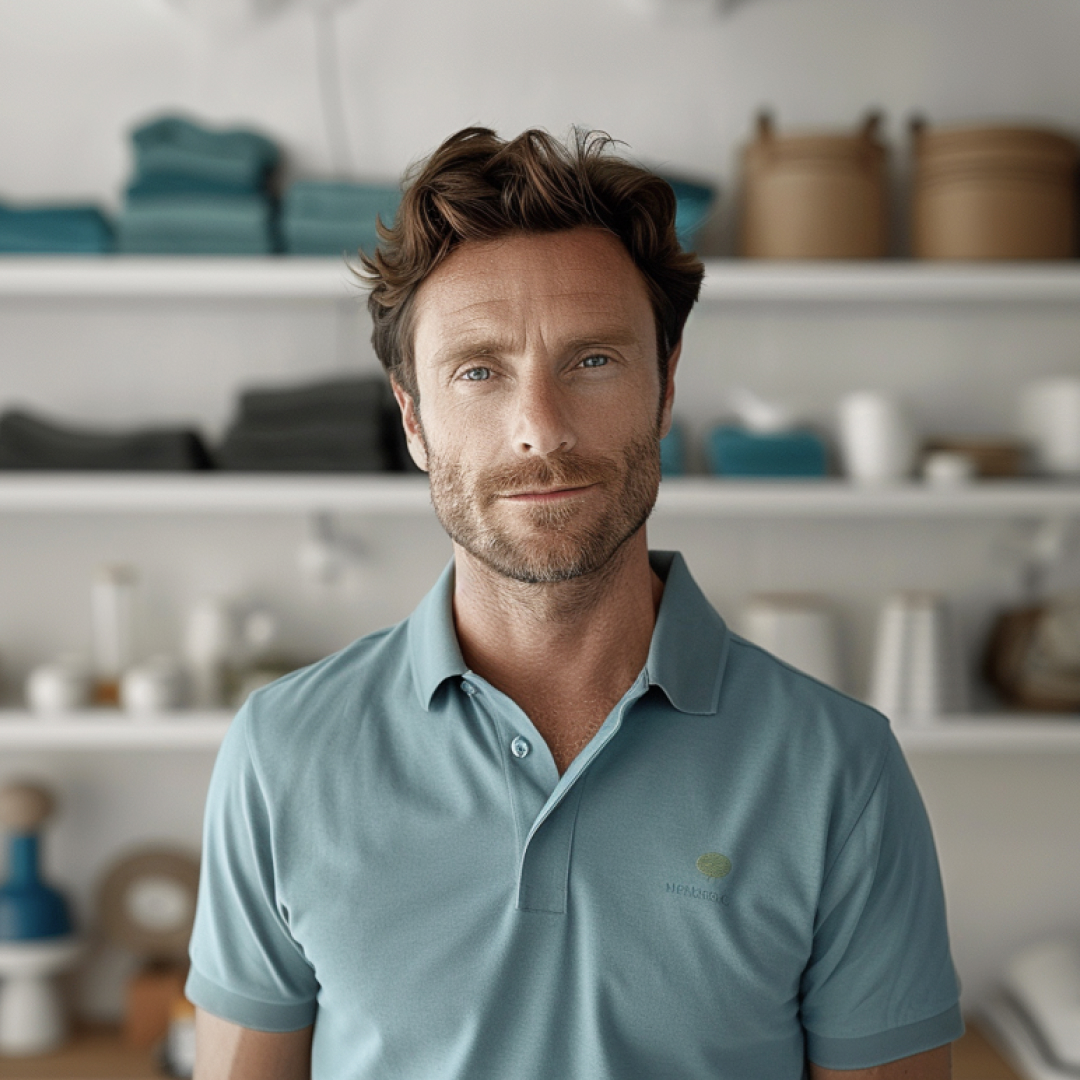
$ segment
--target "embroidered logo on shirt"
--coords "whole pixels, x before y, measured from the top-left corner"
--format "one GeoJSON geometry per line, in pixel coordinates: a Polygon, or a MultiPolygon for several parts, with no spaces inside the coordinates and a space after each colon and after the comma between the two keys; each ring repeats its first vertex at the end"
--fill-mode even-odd
{"type": "Polygon", "coordinates": [[[703,875],[711,879],[720,879],[726,877],[732,870],[731,860],[725,855],[715,852],[709,852],[700,856],[696,861],[696,867],[703,875]]]}

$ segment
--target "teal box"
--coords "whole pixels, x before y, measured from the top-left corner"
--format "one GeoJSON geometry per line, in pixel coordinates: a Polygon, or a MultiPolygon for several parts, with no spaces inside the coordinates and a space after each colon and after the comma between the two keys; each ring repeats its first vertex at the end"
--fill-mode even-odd
{"type": "Polygon", "coordinates": [[[710,470],[723,476],[773,478],[791,477],[808,478],[824,478],[829,468],[827,448],[823,438],[812,431],[801,429],[765,434],[752,432],[734,425],[720,425],[711,431],[705,444],[710,470]]]}
{"type": "Polygon", "coordinates": [[[684,428],[677,422],[673,422],[669,433],[660,441],[660,452],[661,474],[665,476],[678,476],[686,474],[686,440],[684,428]]]}

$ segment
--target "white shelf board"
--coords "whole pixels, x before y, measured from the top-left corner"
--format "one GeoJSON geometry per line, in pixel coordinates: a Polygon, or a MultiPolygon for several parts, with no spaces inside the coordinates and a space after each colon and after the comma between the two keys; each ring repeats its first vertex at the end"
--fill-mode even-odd
{"type": "Polygon", "coordinates": [[[773,481],[726,480],[694,477],[666,479],[661,486],[657,510],[666,514],[724,518],[733,516],[804,517],[1032,517],[1080,515],[1080,483],[1033,481],[986,481],[949,488],[934,487],[915,482],[885,485],[859,485],[841,480],[773,481]]]}
{"type": "MultiPolygon", "coordinates": [[[[1020,263],[949,263],[896,259],[856,261],[802,262],[717,258],[705,260],[706,274],[701,297],[704,302],[1010,302],[1080,302],[1080,260],[1020,263]]],[[[0,255],[0,298],[107,298],[362,300],[365,294],[349,270],[345,257],[55,256],[0,255]]]]}
{"type": "MultiPolygon", "coordinates": [[[[117,711],[93,710],[44,719],[24,710],[0,709],[0,750],[217,749],[228,728],[233,713],[181,711],[144,719],[132,717],[117,711]]],[[[1064,718],[1039,715],[976,714],[946,717],[925,726],[914,726],[901,719],[892,724],[903,749],[915,752],[1028,752],[1035,753],[1080,752],[1080,716],[1064,718]]]]}
{"type": "Polygon", "coordinates": [[[232,712],[177,711],[148,718],[134,717],[115,710],[91,710],[54,717],[40,717],[24,710],[0,710],[0,747],[6,750],[133,749],[214,749],[219,746],[232,718],[232,712]]]}
{"type": "Polygon", "coordinates": [[[362,301],[365,294],[350,271],[344,258],[275,257],[87,256],[0,256],[0,298],[158,298],[235,300],[240,299],[349,300],[362,301]]]}
{"type": "MultiPolygon", "coordinates": [[[[0,471],[0,512],[152,513],[286,513],[337,512],[430,514],[429,487],[424,477],[392,474],[130,473],[61,473],[0,471]]],[[[660,489],[657,511],[660,516],[712,518],[794,517],[811,518],[951,518],[1080,517],[1080,482],[1010,481],[982,482],[945,490],[914,482],[876,487],[859,486],[839,480],[788,482],[733,481],[706,477],[665,478],[660,489]]]]}
{"type": "Polygon", "coordinates": [[[913,752],[1026,752],[1035,753],[1080,752],[1080,715],[1012,714],[957,714],[939,718],[935,722],[919,724],[896,717],[892,722],[893,731],[904,749],[913,752]]]}
{"type": "Polygon", "coordinates": [[[257,474],[225,473],[10,473],[0,474],[0,512],[181,512],[218,513],[355,511],[423,513],[431,510],[426,478],[397,475],[257,474]]]}
{"type": "Polygon", "coordinates": [[[815,262],[784,262],[763,260],[705,259],[706,273],[701,299],[710,302],[920,302],[924,303],[989,302],[1080,302],[1080,261],[1009,263],[962,263],[885,260],[815,262]]]}

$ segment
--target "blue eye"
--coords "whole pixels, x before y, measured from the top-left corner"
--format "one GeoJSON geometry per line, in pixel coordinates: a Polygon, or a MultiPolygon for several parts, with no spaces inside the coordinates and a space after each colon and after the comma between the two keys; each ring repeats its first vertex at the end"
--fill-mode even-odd
{"type": "Polygon", "coordinates": [[[462,377],[468,381],[484,381],[490,378],[491,374],[491,370],[485,367],[476,367],[465,371],[462,377]]]}
{"type": "Polygon", "coordinates": [[[594,368],[604,366],[609,362],[609,357],[602,355],[594,355],[585,358],[581,363],[583,367],[587,367],[594,368]]]}

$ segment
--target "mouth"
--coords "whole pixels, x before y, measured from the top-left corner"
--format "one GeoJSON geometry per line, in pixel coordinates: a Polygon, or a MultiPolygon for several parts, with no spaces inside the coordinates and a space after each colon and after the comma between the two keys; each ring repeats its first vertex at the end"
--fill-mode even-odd
{"type": "Polygon", "coordinates": [[[595,483],[577,486],[542,489],[536,489],[518,492],[510,492],[499,495],[499,499],[512,503],[545,503],[556,502],[583,494],[599,485],[595,483]]]}

